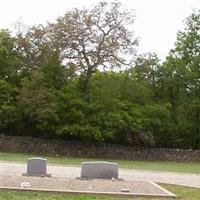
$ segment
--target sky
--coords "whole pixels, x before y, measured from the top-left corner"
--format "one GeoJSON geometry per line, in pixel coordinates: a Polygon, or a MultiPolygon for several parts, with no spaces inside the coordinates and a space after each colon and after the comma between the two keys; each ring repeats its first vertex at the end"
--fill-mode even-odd
{"type": "MultiPolygon", "coordinates": [[[[121,0],[122,3],[126,8],[134,10],[136,16],[134,25],[132,28],[135,33],[139,38],[139,53],[153,52],[157,53],[160,59],[164,59],[168,53],[170,49],[174,47],[174,43],[176,40],[176,35],[179,30],[183,30],[183,23],[184,19],[190,15],[194,10],[200,10],[200,0],[121,0]]],[[[44,24],[48,21],[53,22],[58,16],[62,16],[65,12],[72,9],[76,7],[80,9],[84,7],[90,7],[95,4],[99,2],[99,0],[0,0],[0,10],[1,15],[0,20],[0,29],[8,29],[12,30],[14,23],[20,20],[27,25],[44,24]]],[[[102,1],[110,2],[111,1],[101,0],[102,1]]]]}

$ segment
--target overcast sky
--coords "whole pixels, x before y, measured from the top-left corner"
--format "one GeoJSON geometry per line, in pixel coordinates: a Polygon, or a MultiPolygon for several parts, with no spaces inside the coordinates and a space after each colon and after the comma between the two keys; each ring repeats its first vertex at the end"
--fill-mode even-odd
{"type": "MultiPolygon", "coordinates": [[[[137,36],[140,37],[140,46],[139,48],[140,52],[156,52],[160,58],[164,58],[168,52],[173,46],[176,39],[176,35],[177,31],[183,28],[183,20],[191,14],[195,10],[200,10],[200,0],[120,0],[128,9],[134,9],[136,14],[134,29],[137,36]]],[[[1,15],[0,20],[0,29],[5,28],[11,29],[13,23],[20,19],[26,24],[28,25],[45,23],[47,21],[51,21],[55,20],[58,16],[63,15],[66,11],[76,7],[80,8],[84,7],[88,7],[100,1],[98,0],[4,0],[6,1],[0,0],[1,15]]]]}

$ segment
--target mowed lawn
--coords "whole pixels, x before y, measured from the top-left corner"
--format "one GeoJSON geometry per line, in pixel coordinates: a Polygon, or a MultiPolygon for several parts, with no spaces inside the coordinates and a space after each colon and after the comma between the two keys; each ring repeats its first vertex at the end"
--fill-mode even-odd
{"type": "Polygon", "coordinates": [[[82,162],[87,161],[94,161],[101,160],[105,161],[116,162],[118,163],[120,168],[140,169],[149,170],[167,171],[176,172],[177,172],[200,173],[200,163],[196,162],[192,163],[179,162],[171,161],[154,161],[146,160],[142,161],[134,160],[124,160],[108,159],[80,158],[75,158],[56,155],[52,156],[53,155],[43,155],[33,154],[13,153],[1,153],[1,161],[25,162],[26,162],[28,158],[33,157],[40,157],[47,158],[49,164],[66,165],[81,165],[82,162]]]}
{"type": "MultiPolygon", "coordinates": [[[[21,192],[0,190],[0,199],[3,200],[127,200],[131,198],[117,198],[106,196],[83,195],[74,195],[53,193],[31,192],[21,192]]],[[[176,194],[178,198],[176,199],[181,200],[199,200],[200,198],[200,189],[191,188],[178,186],[162,184],[163,187],[176,194]]],[[[163,199],[157,198],[135,198],[133,199],[142,200],[147,200],[151,199],[156,200],[167,200],[167,198],[161,198],[163,199]]]]}

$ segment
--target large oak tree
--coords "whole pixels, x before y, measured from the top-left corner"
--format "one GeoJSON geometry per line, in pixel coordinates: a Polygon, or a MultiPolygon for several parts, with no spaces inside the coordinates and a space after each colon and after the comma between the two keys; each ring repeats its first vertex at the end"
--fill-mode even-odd
{"type": "Polygon", "coordinates": [[[91,9],[85,9],[81,10],[75,9],[66,13],[63,17],[59,17],[55,23],[49,25],[52,39],[61,52],[61,56],[64,62],[68,64],[68,66],[76,66],[77,70],[82,75],[83,81],[83,91],[86,92],[88,85],[88,83],[93,73],[98,69],[108,69],[118,67],[125,65],[130,65],[133,60],[137,43],[137,39],[132,31],[130,31],[128,27],[133,23],[134,19],[133,12],[125,10],[119,2],[109,3],[111,4],[103,2],[91,9]]]}

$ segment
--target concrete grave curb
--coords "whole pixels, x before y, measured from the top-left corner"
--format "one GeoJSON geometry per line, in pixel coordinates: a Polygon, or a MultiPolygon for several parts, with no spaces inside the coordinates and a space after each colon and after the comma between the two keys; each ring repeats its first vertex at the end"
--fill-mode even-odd
{"type": "Polygon", "coordinates": [[[167,194],[154,194],[136,193],[132,193],[114,192],[103,192],[87,191],[63,190],[57,190],[39,189],[26,188],[12,187],[0,187],[0,190],[14,191],[18,191],[23,192],[23,191],[36,192],[56,193],[77,194],[81,194],[98,195],[102,195],[121,197],[147,197],[151,198],[155,197],[162,198],[176,198],[176,195],[167,191],[167,194]]]}

